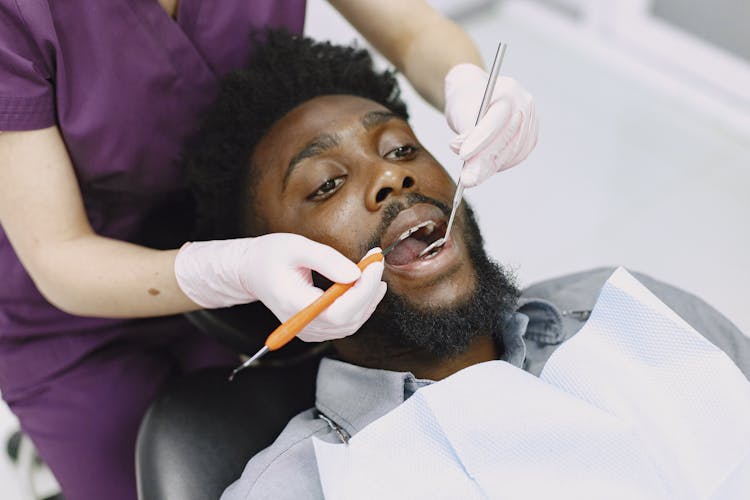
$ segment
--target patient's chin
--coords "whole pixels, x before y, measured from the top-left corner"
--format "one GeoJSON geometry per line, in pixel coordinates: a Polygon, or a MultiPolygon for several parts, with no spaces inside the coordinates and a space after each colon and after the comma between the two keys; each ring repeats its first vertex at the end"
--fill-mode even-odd
{"type": "Polygon", "coordinates": [[[477,270],[475,287],[464,291],[464,299],[453,298],[448,305],[423,304],[413,305],[411,297],[389,292],[363,329],[362,335],[357,335],[357,341],[365,344],[368,350],[385,354],[413,350],[435,357],[450,357],[465,352],[477,336],[490,335],[498,339],[502,338],[502,327],[505,319],[514,309],[518,293],[511,277],[507,276],[499,265],[485,258],[477,270]]]}
{"type": "Polygon", "coordinates": [[[396,286],[391,287],[376,311],[353,340],[370,353],[385,356],[407,350],[415,350],[434,357],[448,357],[465,352],[474,338],[483,335],[491,335],[501,343],[503,325],[507,317],[514,311],[519,294],[514,278],[495,262],[489,259],[482,247],[482,240],[478,226],[471,210],[467,208],[467,217],[463,232],[467,257],[454,276],[436,282],[432,288],[424,288],[424,284],[418,288],[401,291],[396,286]]]}
{"type": "Polygon", "coordinates": [[[416,312],[426,314],[440,314],[463,307],[476,293],[477,284],[475,278],[476,274],[473,274],[470,286],[458,287],[451,283],[447,283],[443,286],[436,286],[429,294],[409,293],[402,293],[394,292],[388,302],[399,302],[402,307],[407,307],[416,312]]]}

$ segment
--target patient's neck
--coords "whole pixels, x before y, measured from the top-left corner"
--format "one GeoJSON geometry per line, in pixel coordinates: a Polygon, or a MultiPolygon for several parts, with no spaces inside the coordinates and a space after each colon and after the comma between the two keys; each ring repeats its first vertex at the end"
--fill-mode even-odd
{"type": "Polygon", "coordinates": [[[492,335],[478,336],[472,339],[468,348],[462,353],[448,357],[437,357],[420,350],[406,349],[390,352],[386,356],[382,351],[376,352],[372,349],[364,349],[354,335],[334,342],[335,347],[339,355],[339,359],[358,366],[400,372],[410,372],[418,379],[441,380],[466,367],[483,362],[498,359],[501,354],[492,335]]]}

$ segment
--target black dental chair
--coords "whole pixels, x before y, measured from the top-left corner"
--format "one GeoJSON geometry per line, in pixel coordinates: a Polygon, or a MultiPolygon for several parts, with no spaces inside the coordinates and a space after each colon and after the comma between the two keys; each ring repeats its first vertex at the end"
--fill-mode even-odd
{"type": "MultiPolygon", "coordinates": [[[[227,379],[231,369],[207,369],[182,378],[165,388],[158,400],[151,406],[141,425],[136,448],[136,464],[139,500],[217,500],[225,488],[240,476],[245,465],[252,456],[272,443],[292,416],[314,405],[315,379],[319,360],[327,346],[312,345],[296,340],[281,350],[264,357],[265,366],[245,369],[230,383],[227,379]]],[[[223,310],[194,312],[188,316],[194,324],[239,352],[252,354],[261,346],[264,338],[279,323],[251,304],[223,310]]]]}

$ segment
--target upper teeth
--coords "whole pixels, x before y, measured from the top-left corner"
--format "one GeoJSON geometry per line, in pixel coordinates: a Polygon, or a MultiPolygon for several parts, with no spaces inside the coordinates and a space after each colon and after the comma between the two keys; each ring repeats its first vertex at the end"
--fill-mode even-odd
{"type": "Polygon", "coordinates": [[[409,229],[405,231],[383,251],[384,255],[388,253],[400,243],[422,228],[426,228],[425,230],[427,234],[431,234],[434,230],[436,225],[434,221],[428,220],[416,225],[409,229]]]}
{"type": "Polygon", "coordinates": [[[399,240],[405,239],[405,238],[410,236],[422,228],[426,228],[425,231],[426,234],[431,234],[434,230],[436,225],[434,221],[428,220],[414,226],[403,233],[399,240]]]}

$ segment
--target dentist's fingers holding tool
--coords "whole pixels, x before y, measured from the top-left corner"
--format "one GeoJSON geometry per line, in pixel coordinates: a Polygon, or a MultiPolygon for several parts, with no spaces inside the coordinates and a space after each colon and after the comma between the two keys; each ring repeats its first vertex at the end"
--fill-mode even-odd
{"type": "MultiPolygon", "coordinates": [[[[368,264],[355,284],[312,321],[297,335],[301,340],[315,342],[346,337],[357,331],[369,318],[386,293],[387,287],[386,283],[381,280],[384,269],[384,262],[380,260],[368,264]]],[[[366,254],[365,258],[383,251],[379,248],[373,248],[366,254]]]]}
{"type": "MultiPolygon", "coordinates": [[[[357,331],[369,317],[385,294],[386,286],[381,280],[384,267],[382,261],[371,262],[362,272],[357,265],[333,248],[296,234],[276,233],[253,238],[188,243],[179,251],[175,263],[175,273],[181,289],[195,303],[205,308],[227,307],[259,300],[283,323],[320,298],[325,292],[313,285],[312,270],[336,283],[350,286],[341,297],[313,319],[298,334],[300,339],[311,343],[345,337],[357,331]]],[[[367,253],[366,257],[382,252],[378,247],[367,253]]]]}
{"type": "Polygon", "coordinates": [[[518,164],[528,156],[535,146],[538,130],[537,120],[532,96],[515,79],[504,77],[498,77],[486,114],[474,125],[476,114],[483,91],[490,76],[482,69],[472,64],[459,64],[449,71],[445,79],[446,108],[445,113],[449,126],[458,134],[451,144],[451,148],[466,162],[461,175],[461,183],[467,187],[476,186],[494,174],[518,164]]]}

